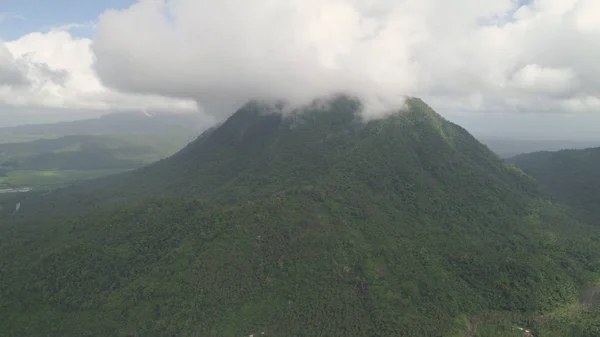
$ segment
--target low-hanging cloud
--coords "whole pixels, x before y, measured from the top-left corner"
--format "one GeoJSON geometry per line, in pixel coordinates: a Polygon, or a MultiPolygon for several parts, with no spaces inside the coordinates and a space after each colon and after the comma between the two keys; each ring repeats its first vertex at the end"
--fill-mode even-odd
{"type": "Polygon", "coordinates": [[[506,0],[288,0],[230,0],[208,1],[186,0],[141,0],[126,10],[108,10],[100,18],[91,48],[96,57],[95,68],[104,85],[123,91],[196,99],[212,115],[231,114],[231,107],[250,99],[285,99],[299,102],[341,91],[349,92],[364,97],[374,97],[386,107],[402,104],[404,95],[416,95],[449,107],[459,102],[461,109],[484,110],[596,110],[600,89],[600,14],[598,0],[542,0],[528,1],[506,0]]]}
{"type": "Polygon", "coordinates": [[[0,87],[5,86],[15,86],[19,87],[24,86],[28,86],[30,82],[26,75],[25,71],[16,61],[6,46],[0,44],[0,87]]]}
{"type": "Polygon", "coordinates": [[[408,90],[406,77],[398,76],[395,80],[386,73],[394,69],[368,69],[383,76],[366,76],[361,59],[373,61],[374,56],[381,59],[380,64],[386,64],[385,58],[393,57],[398,62],[409,62],[400,50],[384,50],[370,39],[370,35],[381,34],[391,36],[386,27],[380,27],[371,15],[381,15],[383,7],[376,11],[378,6],[362,6],[375,12],[366,16],[356,8],[341,1],[327,1],[320,3],[315,1],[293,2],[269,1],[247,2],[227,0],[222,2],[176,1],[142,1],[123,12],[109,11],[102,16],[92,48],[97,56],[96,69],[105,84],[120,90],[142,93],[151,93],[196,99],[211,112],[230,114],[229,108],[214,110],[225,102],[237,105],[251,99],[284,99],[294,102],[302,102],[337,91],[365,94],[367,89],[373,94],[382,95],[385,88],[395,87],[393,95],[385,95],[390,102],[401,101],[403,92],[408,90]],[[139,29],[130,29],[132,21],[139,29]]]}

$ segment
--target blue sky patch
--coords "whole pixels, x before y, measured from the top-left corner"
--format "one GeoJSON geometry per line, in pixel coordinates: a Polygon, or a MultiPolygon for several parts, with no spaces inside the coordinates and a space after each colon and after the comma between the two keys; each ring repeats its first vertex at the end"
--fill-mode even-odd
{"type": "Polygon", "coordinates": [[[81,26],[74,26],[69,30],[74,36],[83,37],[90,37],[93,32],[92,25],[101,13],[110,8],[122,9],[128,7],[136,1],[132,0],[13,0],[5,0],[0,2],[0,26],[0,39],[5,40],[13,40],[31,32],[40,31],[46,31],[53,27],[77,24],[81,26]]]}

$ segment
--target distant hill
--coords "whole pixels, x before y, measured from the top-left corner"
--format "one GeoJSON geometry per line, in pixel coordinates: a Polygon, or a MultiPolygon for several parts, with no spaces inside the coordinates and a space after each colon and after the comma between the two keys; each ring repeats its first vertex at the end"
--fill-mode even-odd
{"type": "Polygon", "coordinates": [[[508,158],[523,154],[541,151],[556,151],[564,149],[580,149],[592,147],[600,145],[600,141],[552,140],[533,140],[521,139],[499,138],[481,136],[477,138],[502,158],[508,158]]]}
{"type": "Polygon", "coordinates": [[[517,156],[508,160],[513,163],[538,181],[553,197],[557,201],[571,206],[580,211],[583,216],[597,225],[600,225],[600,147],[577,150],[564,150],[553,152],[548,151],[531,153],[517,156]]]}
{"type": "Polygon", "coordinates": [[[142,134],[172,132],[176,132],[183,129],[186,132],[200,133],[204,127],[203,122],[200,116],[195,114],[158,114],[152,115],[140,113],[115,113],[105,115],[99,118],[81,120],[48,124],[31,124],[12,127],[0,128],[0,143],[29,141],[39,139],[55,138],[72,135],[91,135],[114,134],[142,134]]]}
{"type": "Polygon", "coordinates": [[[172,155],[194,139],[203,127],[200,118],[194,115],[171,115],[161,114],[153,115],[138,113],[107,114],[101,118],[50,124],[26,125],[0,129],[0,169],[3,177],[0,181],[0,188],[40,185],[61,185],[67,182],[96,177],[139,167],[172,155]]]}
{"type": "Polygon", "coordinates": [[[207,131],[175,155],[134,171],[84,182],[48,193],[34,193],[22,198],[1,199],[4,211],[0,212],[0,331],[8,335],[100,336],[524,336],[519,327],[530,329],[535,336],[594,336],[598,316],[592,294],[598,275],[600,229],[577,221],[545,198],[534,181],[517,168],[501,160],[462,128],[443,119],[419,99],[409,99],[407,108],[382,119],[367,122],[360,120],[361,101],[338,95],[291,114],[282,114],[278,105],[250,101],[221,125],[207,131]]]}
{"type": "Polygon", "coordinates": [[[136,168],[173,154],[195,137],[191,131],[165,134],[158,134],[101,135],[97,136],[85,135],[64,136],[56,139],[44,139],[27,142],[0,144],[0,166],[6,169],[33,170],[82,170],[128,168],[136,168]]]}

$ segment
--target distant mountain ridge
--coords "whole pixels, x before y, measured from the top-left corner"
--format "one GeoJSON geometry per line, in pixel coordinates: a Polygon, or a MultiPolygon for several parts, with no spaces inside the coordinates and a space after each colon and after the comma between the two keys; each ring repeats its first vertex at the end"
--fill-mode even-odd
{"type": "Polygon", "coordinates": [[[0,179],[0,187],[29,186],[40,183],[53,185],[88,177],[95,177],[112,173],[116,170],[121,171],[140,167],[171,155],[176,152],[197,136],[203,126],[202,119],[196,115],[181,115],[138,113],[108,114],[99,118],[60,123],[27,125],[0,129],[0,167],[3,172],[4,179],[0,179]]]}
{"type": "Polygon", "coordinates": [[[505,138],[486,136],[482,136],[477,138],[489,147],[493,151],[503,158],[508,158],[523,154],[542,151],[556,151],[566,149],[581,149],[593,147],[600,145],[600,141],[595,141],[591,140],[587,141],[579,140],[538,140],[509,138],[505,138]]]}
{"type": "Polygon", "coordinates": [[[155,114],[151,115],[140,112],[138,113],[116,113],[104,115],[99,118],[44,124],[30,124],[18,126],[0,128],[0,143],[4,139],[31,140],[39,138],[53,138],[72,135],[91,135],[125,133],[139,134],[142,133],[156,133],[181,129],[198,133],[205,128],[203,119],[200,115],[194,114],[155,114]]]}
{"type": "Polygon", "coordinates": [[[577,150],[544,151],[525,154],[513,157],[508,160],[538,181],[542,187],[550,193],[556,201],[570,206],[579,211],[582,216],[596,225],[600,226],[600,147],[595,147],[577,150]]]}
{"type": "Polygon", "coordinates": [[[0,144],[0,167],[24,170],[86,170],[109,169],[130,169],[140,167],[166,157],[176,152],[196,136],[193,132],[184,130],[177,132],[131,134],[73,135],[50,139],[43,139],[27,142],[0,144]]]}

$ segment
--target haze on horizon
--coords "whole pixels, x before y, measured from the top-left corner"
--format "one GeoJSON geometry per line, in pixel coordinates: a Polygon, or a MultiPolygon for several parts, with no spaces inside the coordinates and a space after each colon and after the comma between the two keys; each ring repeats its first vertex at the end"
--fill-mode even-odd
{"type": "Polygon", "coordinates": [[[446,118],[477,134],[546,139],[595,139],[600,122],[600,28],[600,2],[593,0],[462,0],[451,2],[440,0],[297,0],[284,2],[271,0],[243,1],[147,0],[135,1],[110,1],[110,8],[96,8],[89,4],[76,5],[71,16],[67,5],[56,5],[54,13],[62,13],[51,28],[37,26],[34,1],[24,1],[20,8],[8,8],[0,20],[0,100],[0,126],[88,118],[114,111],[149,110],[207,114],[207,124],[227,117],[236,107],[253,98],[286,99],[301,102],[337,91],[349,91],[368,98],[376,97],[387,107],[401,105],[403,95],[419,96],[446,118]],[[10,32],[10,26],[18,23],[21,31],[10,32]]]}

